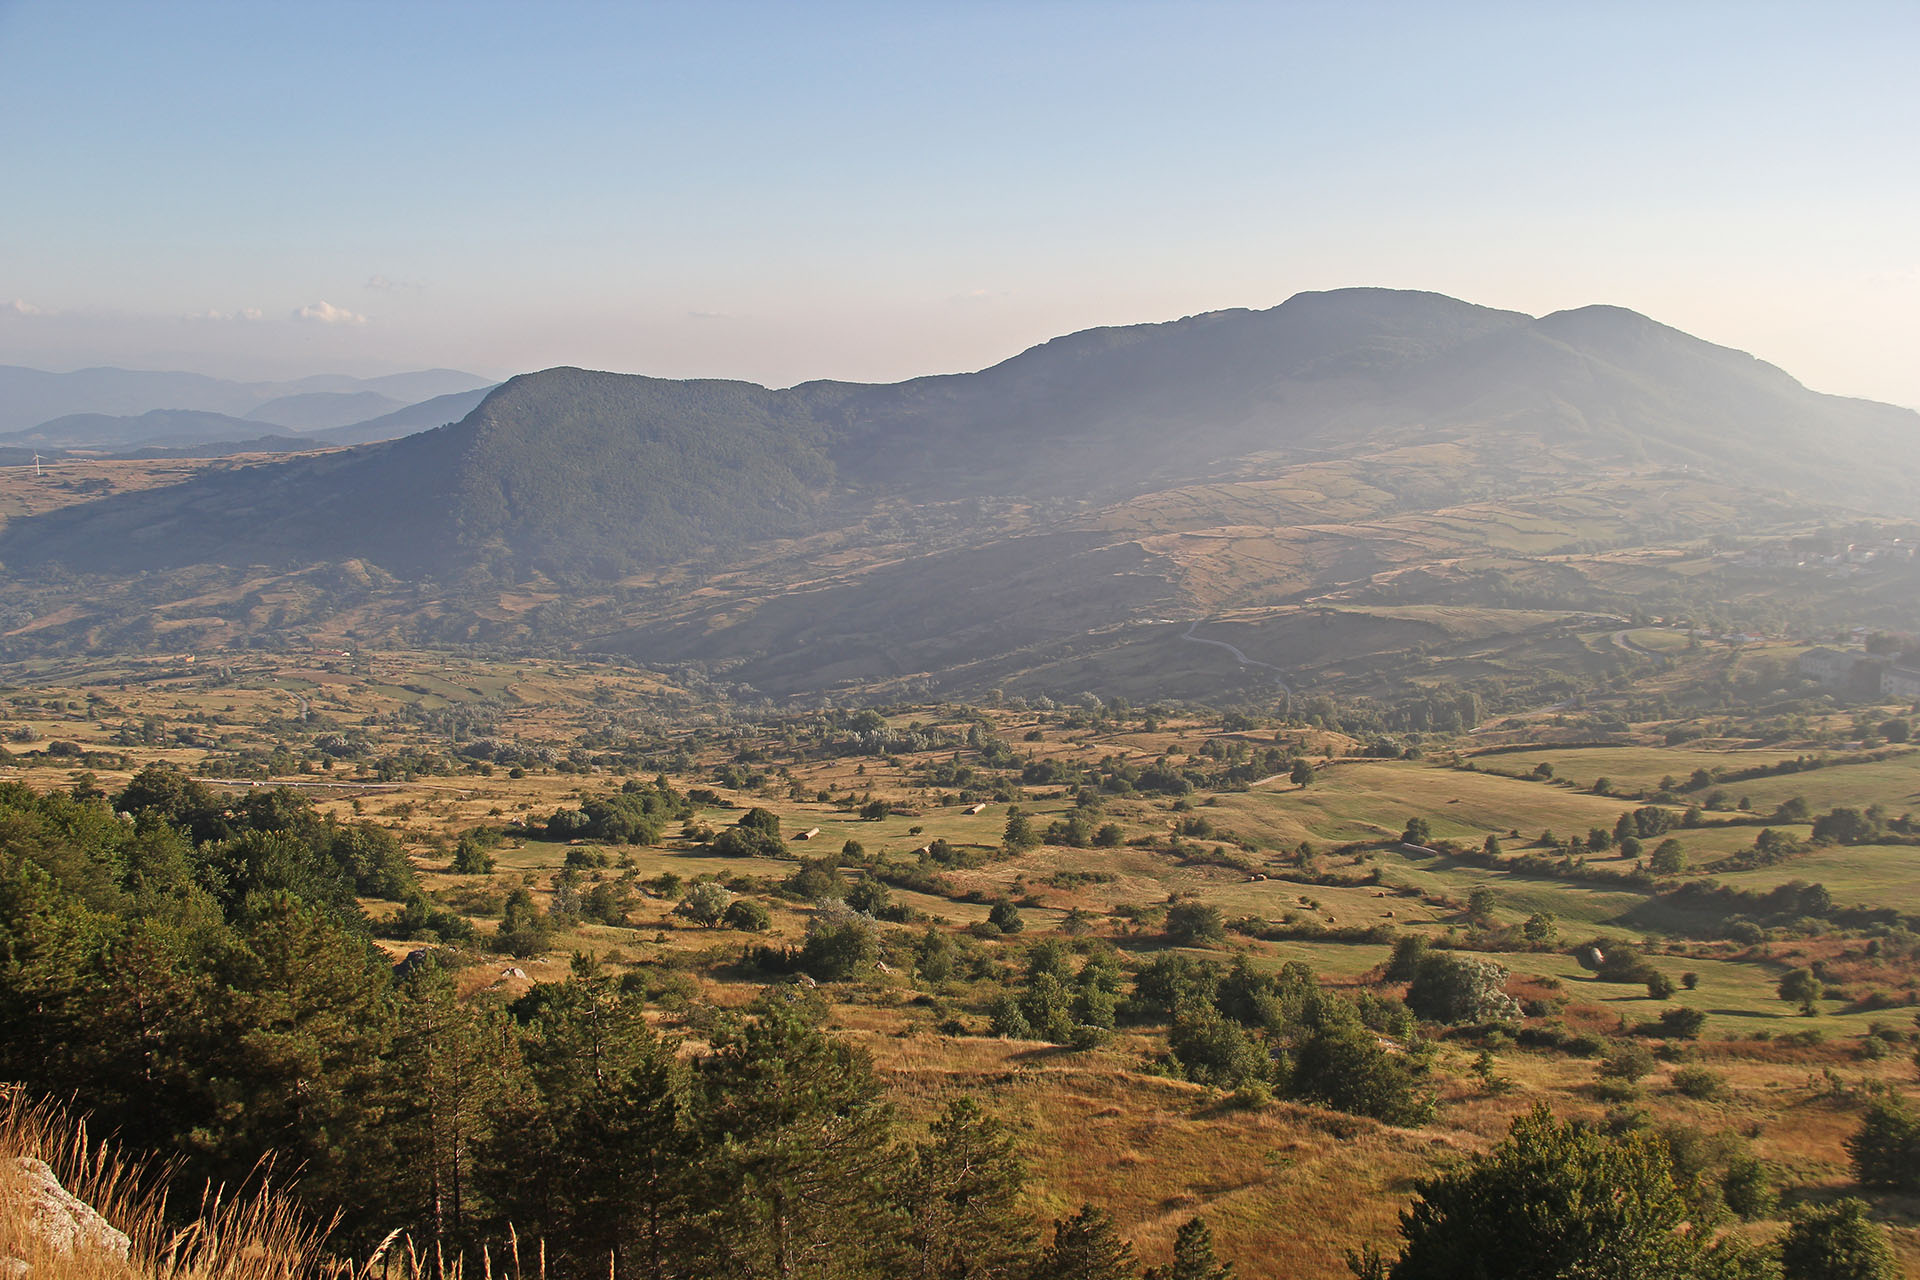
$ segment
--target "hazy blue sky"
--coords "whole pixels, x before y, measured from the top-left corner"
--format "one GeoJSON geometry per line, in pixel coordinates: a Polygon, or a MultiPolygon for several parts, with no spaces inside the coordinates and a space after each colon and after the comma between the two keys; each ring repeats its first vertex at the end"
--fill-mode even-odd
{"type": "Polygon", "coordinates": [[[1613,302],[1774,361],[1819,389],[1920,403],[1920,4],[1344,4],[920,3],[495,4],[0,0],[0,364],[177,366],[239,376],[448,365],[496,374],[555,364],[784,383],[820,376],[878,379],[978,367],[1060,332],[1233,306],[1270,307],[1296,291],[1362,284],[1423,288],[1530,312],[1613,302]]]}

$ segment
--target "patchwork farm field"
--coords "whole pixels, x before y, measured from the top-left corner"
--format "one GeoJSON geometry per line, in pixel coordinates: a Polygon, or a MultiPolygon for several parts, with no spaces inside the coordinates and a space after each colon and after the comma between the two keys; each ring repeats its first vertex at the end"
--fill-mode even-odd
{"type": "MultiPolygon", "coordinates": [[[[196,779],[234,813],[285,786],[325,822],[377,825],[403,847],[417,900],[361,896],[369,942],[395,963],[418,951],[444,955],[466,1000],[491,1009],[595,963],[648,994],[650,1018],[697,1046],[716,1011],[803,983],[825,998],[829,1026],[870,1055],[897,1106],[923,1120],[961,1094],[983,1098],[1024,1136],[1036,1220],[1097,1199],[1147,1260],[1164,1261],[1178,1226],[1200,1212],[1242,1277],[1340,1277],[1348,1250],[1387,1239],[1413,1179],[1487,1146],[1537,1100],[1564,1114],[1733,1135],[1795,1204],[1826,1199],[1850,1187],[1845,1142],[1869,1096],[1911,1092],[1920,994],[1920,847],[1899,823],[1920,789],[1920,752],[1816,743],[1660,746],[1654,727],[1625,745],[1482,751],[1469,733],[1398,759],[1361,756],[1361,740],[1321,724],[1224,718],[1204,709],[929,705],[739,716],[660,673],[569,661],[488,662],[418,651],[340,652],[18,667],[0,690],[1,782],[110,800],[154,765],[196,779]],[[1247,973],[1256,982],[1310,981],[1335,1000],[1386,1009],[1413,997],[1398,960],[1409,946],[1492,967],[1519,1013],[1504,1027],[1424,1023],[1378,1033],[1394,1053],[1417,1053],[1434,1108],[1419,1121],[1390,1122],[1309,1103],[1272,1082],[1232,1084],[1195,1066],[1179,1018],[1137,995],[1154,972],[1247,973]],[[1112,964],[1118,987],[1108,1026],[1072,1040],[1007,1020],[1032,994],[1036,965],[1112,964]],[[671,818],[612,839],[574,823],[619,796],[675,797],[671,818]],[[1848,845],[1813,840],[1815,817],[1849,805],[1880,815],[1879,838],[1848,845]],[[759,926],[697,921],[687,906],[699,885],[765,909],[759,926]],[[1799,797],[1805,816],[1765,827],[1796,844],[1775,862],[1750,866],[1763,815],[1799,797]],[[851,926],[868,948],[848,970],[811,968],[820,936],[851,926]],[[506,947],[508,903],[530,902],[538,940],[506,947]],[[1795,970],[1819,974],[1811,1014],[1779,992],[1795,970]],[[751,817],[778,836],[738,850],[721,839],[751,817]],[[1663,829],[1627,849],[1611,835],[1654,813],[1663,829]],[[1596,972],[1587,944],[1635,960],[1630,970],[1596,972]],[[1679,869],[1655,875],[1645,864],[1670,839],[1679,869]],[[1719,789],[1728,799],[1690,819],[1687,810],[1719,789]]],[[[1909,1267],[1920,1261],[1913,1205],[1878,1201],[1909,1267]]]]}

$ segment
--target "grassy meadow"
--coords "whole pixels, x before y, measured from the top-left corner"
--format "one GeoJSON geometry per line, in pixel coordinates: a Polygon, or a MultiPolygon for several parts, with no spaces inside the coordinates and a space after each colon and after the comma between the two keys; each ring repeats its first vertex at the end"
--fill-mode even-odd
{"type": "MultiPolygon", "coordinates": [[[[1687,855],[1680,875],[1640,880],[1617,849],[1581,854],[1579,876],[1554,869],[1543,841],[1607,830],[1648,801],[1593,790],[1649,794],[1700,769],[1732,774],[1815,753],[1795,744],[1661,745],[1654,729],[1621,746],[1541,746],[1480,754],[1471,735],[1408,760],[1359,758],[1355,739],[1308,724],[1227,727],[1210,715],[925,704],[888,710],[887,731],[938,736],[938,745],[874,751],[826,750],[804,716],[751,722],[698,710],[699,697],[664,674],[566,660],[497,662],[404,650],[178,658],[17,668],[0,689],[1,777],[44,790],[91,786],[112,795],[142,766],[163,762],[237,794],[286,782],[337,819],[375,821],[400,835],[426,896],[470,922],[477,940],[455,948],[462,990],[476,1000],[566,978],[572,952],[681,985],[660,1020],[678,1027],[692,1003],[742,1004],[768,979],[743,959],[751,947],[800,947],[821,908],[782,890],[805,857],[848,862],[852,878],[924,865],[919,851],[942,840],[957,856],[924,883],[891,891],[905,921],[881,925],[883,968],[827,985],[834,1025],[869,1050],[902,1107],[925,1116],[954,1093],[979,1093],[1025,1134],[1042,1219],[1098,1198],[1147,1260],[1163,1261],[1179,1223],[1202,1212],[1245,1278],[1343,1276],[1345,1250],[1387,1240],[1414,1177],[1491,1143],[1535,1099],[1595,1119],[1627,1106],[1662,1122],[1740,1133],[1794,1199],[1820,1199],[1848,1187],[1844,1141],[1869,1090],[1914,1091],[1910,1043],[1874,1057],[1868,1033],[1914,1031],[1920,962],[1892,930],[1778,923],[1750,942],[1659,904],[1677,886],[1707,877],[1738,890],[1819,881],[1838,905],[1920,910],[1920,845],[1819,846],[1752,870],[1716,866],[1750,848],[1758,828],[1731,806],[1673,833],[1687,855]],[[1504,1038],[1437,1037],[1438,1116],[1408,1128],[1278,1100],[1249,1107],[1172,1072],[1161,1027],[1125,1023],[1103,1044],[1082,1050],[991,1035],[990,999],[1015,983],[1035,939],[1099,939],[1131,970],[1169,951],[1268,972],[1299,961],[1337,992],[1400,992],[1380,978],[1395,941],[1411,935],[1499,963],[1542,1012],[1527,1020],[1616,1044],[1653,1043],[1653,1071],[1624,1090],[1601,1076],[1601,1059],[1504,1038]],[[546,839],[547,816],[653,776],[706,797],[650,845],[546,839]],[[514,958],[486,950],[506,896],[521,887],[549,910],[565,877],[628,894],[620,922],[559,919],[544,953],[514,958]],[[1212,768],[1231,751],[1305,753],[1316,776],[1299,786],[1282,767],[1248,782],[1173,795],[1090,787],[1103,769],[1212,768]],[[766,934],[695,927],[675,911],[685,884],[716,879],[770,908],[766,934]],[[1592,940],[1633,944],[1676,988],[1669,997],[1593,975],[1572,952],[1592,940]],[[1011,808],[1040,830],[1079,811],[1120,831],[1117,845],[1001,847],[1011,808]],[[777,814],[788,857],[719,857],[704,839],[756,806],[777,814]],[[970,975],[933,984],[915,977],[912,947],[929,930],[951,934],[977,959],[970,975]],[[1230,929],[1214,943],[1176,948],[1157,922],[1178,902],[1214,907],[1230,929]],[[461,755],[461,742],[481,737],[551,750],[547,761],[509,769],[461,755]],[[1810,1018],[1776,995],[1783,973],[1819,965],[1828,987],[1810,1018]],[[498,832],[490,874],[453,873],[454,842],[476,828],[498,832]],[[1667,1041],[1645,1030],[1674,1006],[1705,1015],[1698,1039],[1667,1041]],[[1673,1078],[1685,1066],[1707,1067],[1723,1085],[1708,1099],[1682,1095],[1673,1078]],[[1002,935],[986,922],[998,901],[1016,904],[1024,930],[1002,935]],[[1425,820],[1439,852],[1399,844],[1412,818],[1425,820]],[[1550,941],[1516,944],[1527,922],[1550,918],[1550,941]],[[1068,782],[1020,782],[1034,764],[1065,772],[1068,782]],[[971,781],[936,783],[935,771],[965,766],[971,781]],[[890,806],[884,818],[859,816],[875,798],[890,806]]],[[[1798,795],[1812,810],[1877,805],[1896,817],[1920,794],[1920,751],[1723,785],[1757,814],[1798,795]]],[[[378,945],[396,959],[429,941],[380,937],[398,904],[365,899],[378,945]]],[[[1909,1267],[1920,1261],[1913,1205],[1883,1203],[1909,1267]]]]}

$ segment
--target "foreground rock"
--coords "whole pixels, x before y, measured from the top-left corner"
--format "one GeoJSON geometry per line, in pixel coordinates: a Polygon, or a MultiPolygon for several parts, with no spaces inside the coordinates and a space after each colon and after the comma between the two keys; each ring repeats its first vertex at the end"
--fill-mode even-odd
{"type": "MultiPolygon", "coordinates": [[[[104,1255],[123,1261],[129,1256],[130,1238],[107,1222],[95,1209],[66,1190],[45,1162],[27,1157],[18,1157],[7,1163],[4,1195],[21,1207],[20,1219],[30,1240],[37,1242],[40,1250],[59,1258],[71,1258],[77,1253],[104,1255]]],[[[21,1259],[0,1257],[0,1277],[25,1276],[30,1272],[21,1259]]]]}

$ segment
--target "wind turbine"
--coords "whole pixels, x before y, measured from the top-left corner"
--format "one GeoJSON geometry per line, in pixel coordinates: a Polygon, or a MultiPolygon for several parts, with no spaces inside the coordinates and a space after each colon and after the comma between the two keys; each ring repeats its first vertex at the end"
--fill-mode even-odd
{"type": "Polygon", "coordinates": [[[36,452],[33,459],[36,471],[36,478],[43,478],[44,475],[41,464],[42,460],[40,455],[36,452]]]}

